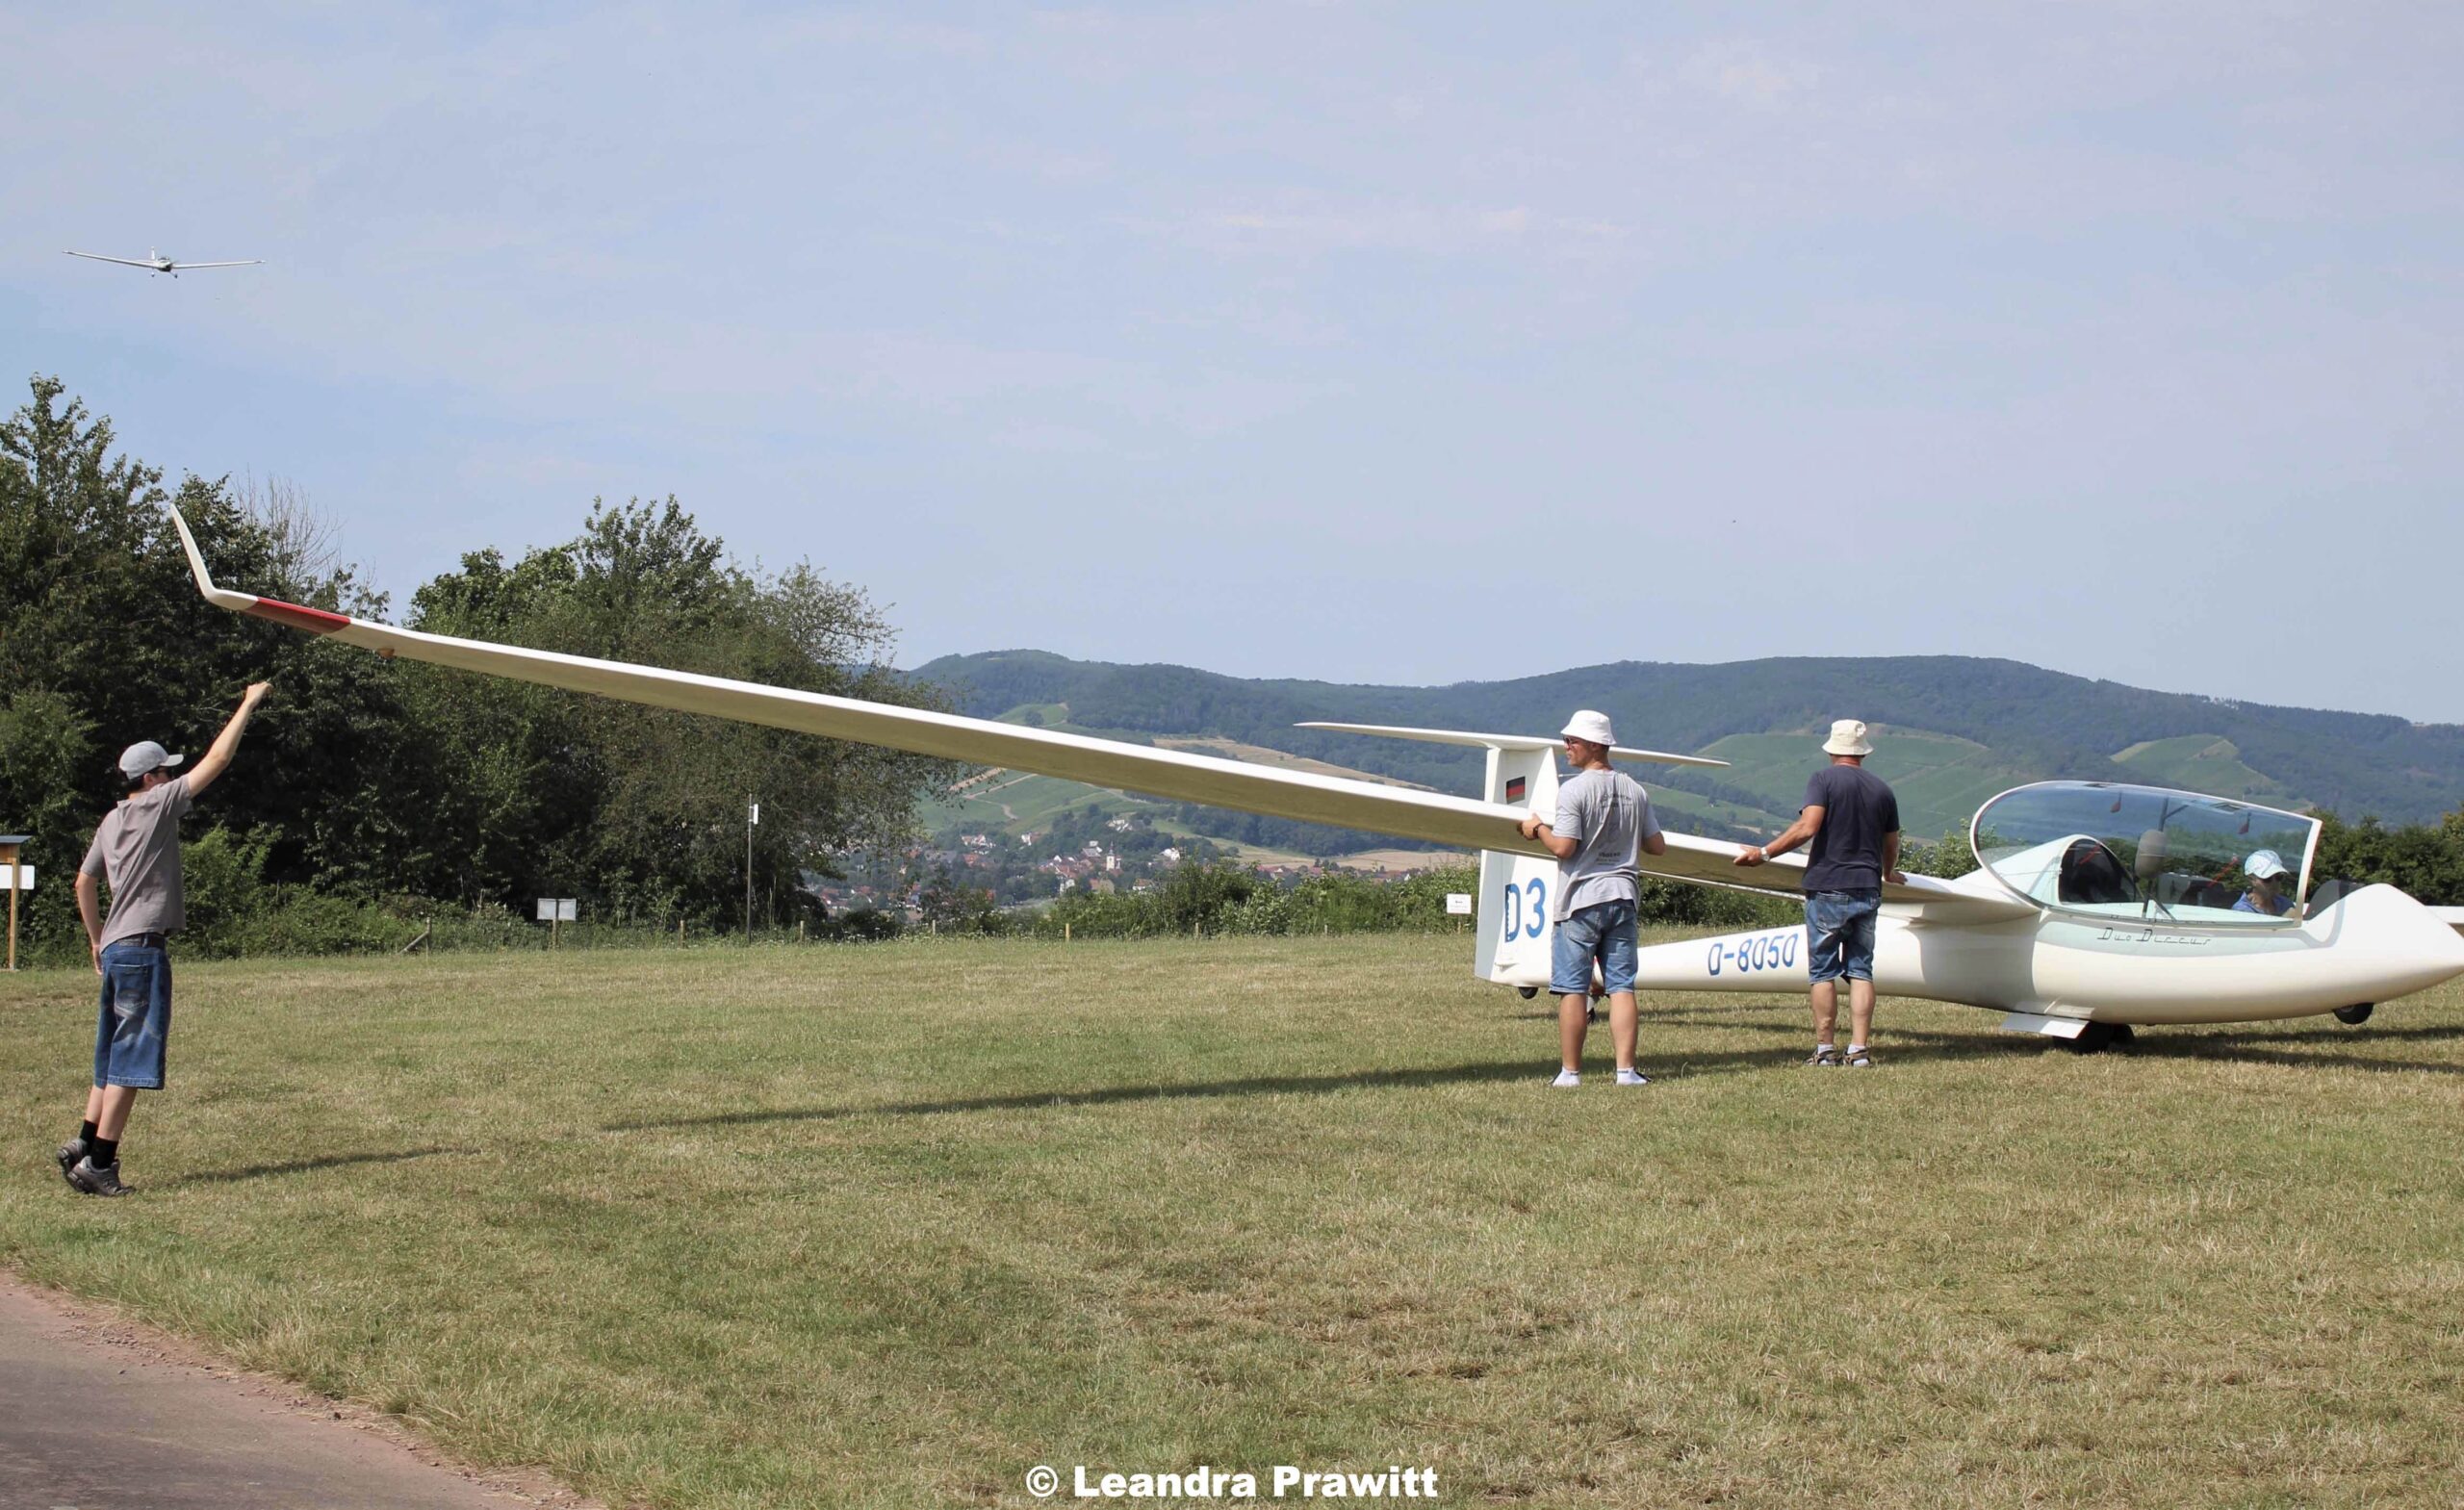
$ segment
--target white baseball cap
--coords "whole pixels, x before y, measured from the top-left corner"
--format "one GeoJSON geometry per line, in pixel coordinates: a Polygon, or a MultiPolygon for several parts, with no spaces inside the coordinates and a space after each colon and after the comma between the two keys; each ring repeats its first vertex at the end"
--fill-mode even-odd
{"type": "Polygon", "coordinates": [[[155,769],[177,767],[185,761],[185,755],[169,754],[162,744],[152,741],[142,741],[126,748],[118,758],[117,769],[125,777],[133,781],[155,769]]]}
{"type": "Polygon", "coordinates": [[[1611,722],[1605,713],[1584,708],[1576,712],[1560,732],[1562,736],[1575,738],[1604,747],[1613,747],[1615,742],[1611,722]]]}
{"type": "Polygon", "coordinates": [[[1833,724],[1830,737],[1821,748],[1825,753],[1835,755],[1859,756],[1869,755],[1873,748],[1867,739],[1867,727],[1863,722],[1851,719],[1841,719],[1833,724]]]}
{"type": "Polygon", "coordinates": [[[2272,850],[2264,849],[2254,852],[2246,858],[2243,867],[2246,873],[2257,879],[2270,879],[2286,874],[2288,870],[2280,856],[2272,850]]]}

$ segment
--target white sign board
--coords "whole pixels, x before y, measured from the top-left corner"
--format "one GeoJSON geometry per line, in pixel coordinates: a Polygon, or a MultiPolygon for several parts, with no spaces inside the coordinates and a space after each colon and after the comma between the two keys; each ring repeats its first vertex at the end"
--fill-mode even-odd
{"type": "Polygon", "coordinates": [[[1472,915],[1474,910],[1472,894],[1464,893],[1449,893],[1446,899],[1446,910],[1449,915],[1472,915]]]}
{"type": "Polygon", "coordinates": [[[34,889],[36,875],[34,867],[23,865],[0,865],[0,890],[29,890],[34,889]]]}
{"type": "Polygon", "coordinates": [[[556,922],[578,920],[577,899],[557,899],[542,898],[537,900],[537,920],[556,922]]]}

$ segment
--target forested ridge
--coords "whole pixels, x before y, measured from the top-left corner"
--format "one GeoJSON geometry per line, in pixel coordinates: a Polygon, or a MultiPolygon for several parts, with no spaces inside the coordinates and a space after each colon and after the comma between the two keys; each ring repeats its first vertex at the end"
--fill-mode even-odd
{"type": "MultiPolygon", "coordinates": [[[[1072,724],[1147,735],[1217,734],[1459,792],[1477,784],[1477,752],[1296,729],[1302,720],[1395,724],[1510,733],[1551,733],[1577,705],[1610,709],[1625,743],[1689,754],[1730,735],[1821,729],[1840,715],[1977,741],[2033,779],[2144,780],[2113,756],[2140,743],[2202,732],[2231,740],[2244,762],[2275,779],[2297,804],[2400,824],[2433,821],[2464,801],[2464,725],[2416,725],[2392,716],[2282,707],[2140,689],[1998,659],[1967,657],[1777,658],[1704,666],[1621,661],[1505,681],[1406,687],[1237,678],[1186,667],[1082,662],[1037,651],[945,656],[916,669],[918,678],[952,690],[962,711],[989,716],[1023,704],[1067,704],[1072,724]]],[[[1655,782],[1716,795],[1720,772],[1658,770],[1655,782]]]]}

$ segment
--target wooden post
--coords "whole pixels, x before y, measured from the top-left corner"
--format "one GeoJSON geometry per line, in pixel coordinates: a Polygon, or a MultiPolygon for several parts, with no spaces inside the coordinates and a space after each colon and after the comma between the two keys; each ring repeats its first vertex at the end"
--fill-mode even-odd
{"type": "Polygon", "coordinates": [[[15,961],[18,927],[18,902],[19,879],[17,871],[21,842],[19,837],[0,837],[0,865],[8,866],[12,874],[8,905],[7,970],[13,973],[16,969],[15,961]]]}

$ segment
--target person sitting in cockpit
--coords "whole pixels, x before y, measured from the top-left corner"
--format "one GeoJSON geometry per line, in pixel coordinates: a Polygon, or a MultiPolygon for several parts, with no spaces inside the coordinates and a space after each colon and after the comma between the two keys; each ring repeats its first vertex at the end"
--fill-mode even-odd
{"type": "Polygon", "coordinates": [[[2253,852],[2246,860],[2243,868],[2248,883],[2244,894],[2233,905],[2233,910],[2254,912],[2269,916],[2283,916],[2293,909],[2294,902],[2279,889],[2289,871],[2275,851],[2263,849],[2253,852]]]}

